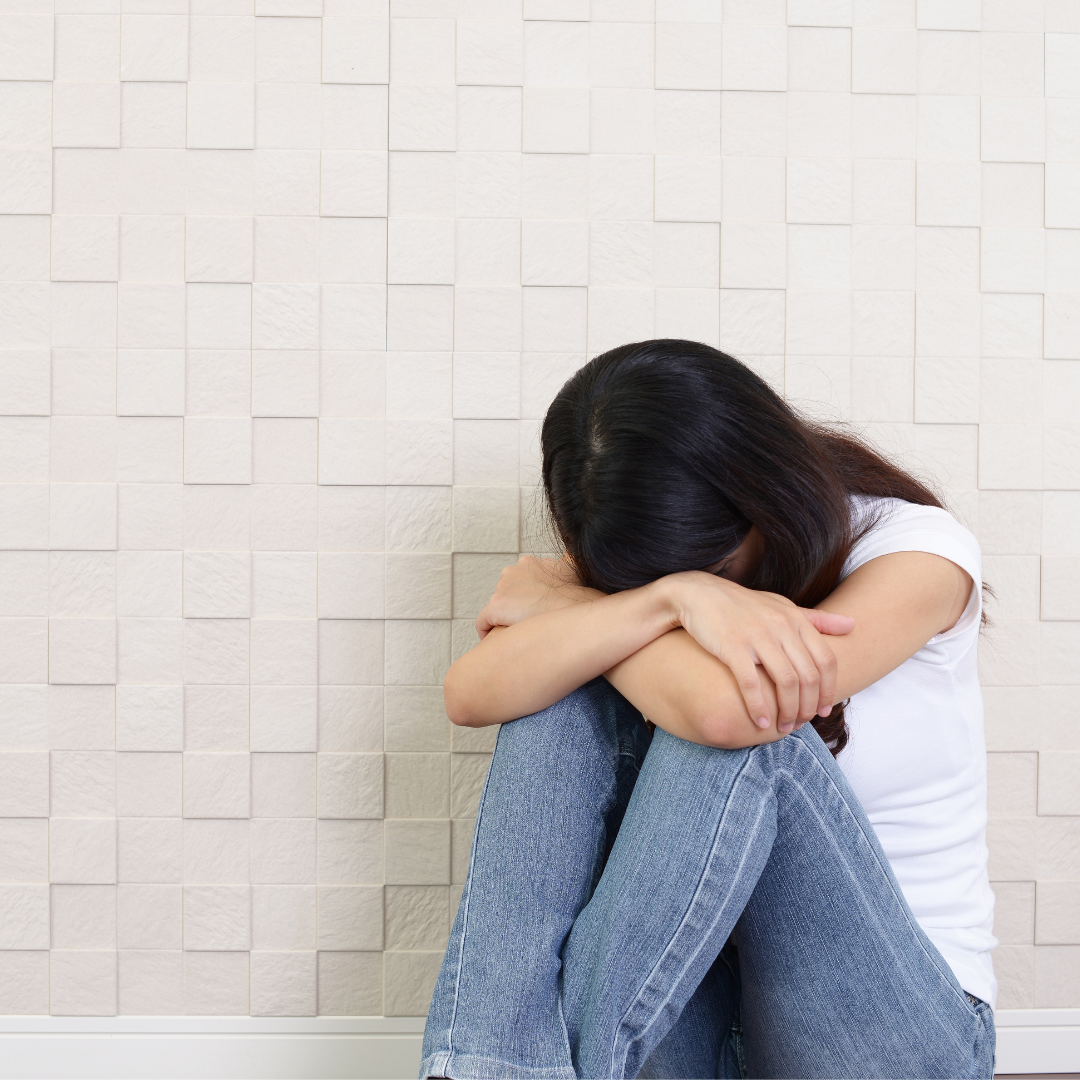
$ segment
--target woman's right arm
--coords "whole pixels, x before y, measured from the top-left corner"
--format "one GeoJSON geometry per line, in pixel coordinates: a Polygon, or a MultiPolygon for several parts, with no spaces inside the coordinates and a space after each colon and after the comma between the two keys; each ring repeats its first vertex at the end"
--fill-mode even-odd
{"type": "Polygon", "coordinates": [[[662,586],[654,584],[610,595],[601,594],[526,617],[508,626],[497,625],[485,633],[480,643],[453,663],[444,682],[444,696],[448,717],[457,725],[482,726],[506,721],[545,709],[578,687],[599,676],[672,629],[672,609],[662,586]]]}
{"type": "Polygon", "coordinates": [[[844,634],[849,628],[844,617],[803,611],[779,596],[748,590],[705,573],[674,574],[637,589],[609,595],[582,588],[562,562],[525,557],[503,570],[495,594],[475,621],[482,642],[452,665],[443,684],[447,713],[456,724],[479,726],[504,722],[542,710],[591,679],[606,674],[655,723],[681,738],[716,745],[749,745],[784,735],[800,717],[808,720],[826,699],[831,707],[829,670],[832,654],[810,621],[844,634]],[[693,695],[694,688],[707,688],[707,697],[693,695]],[[671,633],[680,624],[690,633],[671,633]],[[680,673],[672,687],[671,672],[680,673]]]}

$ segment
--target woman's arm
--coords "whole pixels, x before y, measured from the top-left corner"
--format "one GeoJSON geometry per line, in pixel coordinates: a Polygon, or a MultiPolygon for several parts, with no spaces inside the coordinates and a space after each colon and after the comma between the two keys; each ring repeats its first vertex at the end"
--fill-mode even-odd
{"type": "MultiPolygon", "coordinates": [[[[875,558],[852,573],[818,606],[822,611],[842,612],[855,618],[855,631],[829,640],[836,660],[836,698],[841,701],[877,681],[911,657],[936,634],[952,627],[963,613],[972,589],[971,577],[952,561],[924,552],[901,552],[875,558]]],[[[657,725],[690,741],[730,748],[744,747],[765,741],[751,720],[731,671],[684,631],[675,631],[656,640],[605,673],[611,683],[657,725]]]]}
{"type": "Polygon", "coordinates": [[[532,614],[507,626],[495,625],[483,632],[482,642],[452,664],[444,682],[444,698],[448,717],[458,725],[479,726],[499,723],[544,709],[672,629],[672,610],[657,582],[647,586],[610,595],[582,593],[565,599],[565,606],[532,614]]]}
{"type": "Polygon", "coordinates": [[[504,722],[543,709],[681,624],[693,638],[731,669],[750,715],[763,731],[778,722],[778,734],[784,734],[800,716],[807,721],[821,708],[827,714],[834,702],[834,657],[819,633],[849,633],[853,622],[845,616],[801,609],[779,595],[748,590],[730,580],[700,572],[671,574],[644,587],[608,596],[582,587],[564,562],[523,556],[516,565],[503,568],[496,591],[475,622],[482,643],[453,664],[443,684],[446,709],[454,723],[476,726],[504,722]],[[762,675],[768,674],[778,689],[763,686],[762,675]]]}

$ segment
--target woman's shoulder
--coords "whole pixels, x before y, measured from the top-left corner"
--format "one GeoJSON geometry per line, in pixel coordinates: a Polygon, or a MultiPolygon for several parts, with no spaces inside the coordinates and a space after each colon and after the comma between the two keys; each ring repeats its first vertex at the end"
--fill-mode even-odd
{"type": "Polygon", "coordinates": [[[981,580],[981,553],[976,536],[945,508],[911,503],[900,499],[854,495],[850,499],[856,541],[845,563],[844,576],[871,559],[887,554],[904,551],[923,551],[945,557],[956,563],[976,580],[981,580]]]}

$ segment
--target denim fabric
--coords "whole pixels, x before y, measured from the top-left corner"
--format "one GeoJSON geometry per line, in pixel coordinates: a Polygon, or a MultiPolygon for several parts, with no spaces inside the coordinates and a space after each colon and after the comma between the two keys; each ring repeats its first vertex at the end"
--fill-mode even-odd
{"type": "Polygon", "coordinates": [[[503,726],[479,806],[470,869],[428,1016],[421,1076],[515,1080],[630,1077],[991,1077],[995,1029],[989,1005],[972,1002],[912,916],[863,810],[822,742],[810,725],[774,744],[742,750],[709,749],[647,728],[641,716],[601,678],[544,711],[503,726]]]}

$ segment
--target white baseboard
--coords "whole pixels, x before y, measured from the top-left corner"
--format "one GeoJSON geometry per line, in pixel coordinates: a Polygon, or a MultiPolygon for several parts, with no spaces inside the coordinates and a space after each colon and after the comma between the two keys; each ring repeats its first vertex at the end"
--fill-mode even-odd
{"type": "MultiPolygon", "coordinates": [[[[214,1017],[0,1017],[0,1080],[326,1080],[412,1080],[418,1072],[423,1018],[343,1017],[287,1018],[214,1017]]],[[[1002,1010],[995,1014],[998,1032],[998,1074],[1080,1072],[1080,1009],[1002,1010]]]]}
{"type": "Polygon", "coordinates": [[[400,1080],[415,1080],[419,1065],[424,1018],[342,1017],[282,1018],[214,1017],[0,1017],[0,1080],[400,1080]]]}
{"type": "Polygon", "coordinates": [[[1080,1009],[1034,1009],[1030,1010],[999,1010],[995,1015],[997,1034],[997,1074],[1072,1073],[1080,1072],[1080,1009]]]}

